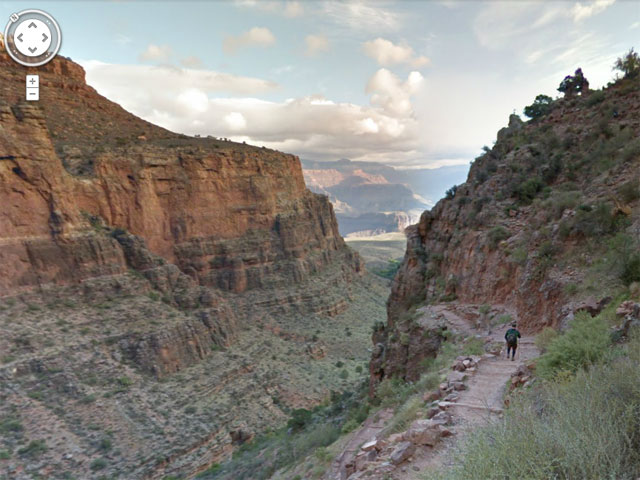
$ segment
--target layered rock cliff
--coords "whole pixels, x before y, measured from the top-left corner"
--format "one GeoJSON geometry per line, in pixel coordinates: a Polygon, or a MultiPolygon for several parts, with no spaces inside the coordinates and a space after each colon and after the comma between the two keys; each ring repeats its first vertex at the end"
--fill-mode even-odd
{"type": "Polygon", "coordinates": [[[596,304],[603,297],[617,294],[625,281],[624,263],[630,260],[621,253],[614,261],[604,247],[607,242],[620,242],[631,252],[638,249],[639,199],[637,166],[640,159],[640,86],[636,80],[621,80],[606,89],[570,99],[556,99],[550,113],[535,121],[523,122],[515,115],[511,115],[509,126],[499,131],[496,144],[473,162],[466,182],[454,188],[432,209],[423,213],[418,224],[407,228],[407,248],[404,260],[394,280],[388,304],[388,324],[378,326],[373,339],[375,347],[370,367],[372,395],[379,380],[395,376],[414,381],[421,373],[416,357],[436,355],[438,331],[434,324],[421,326],[415,310],[422,305],[443,302],[496,306],[510,312],[522,331],[534,332],[546,326],[563,326],[584,299],[596,304]]]}
{"type": "Polygon", "coordinates": [[[360,258],[343,243],[329,199],[306,189],[297,156],[214,139],[191,138],[167,131],[133,116],[85,84],[83,68],[62,57],[37,70],[40,77],[40,102],[24,102],[24,77],[28,71],[0,52],[0,315],[2,335],[0,339],[0,416],[21,427],[0,433],[0,450],[10,451],[10,460],[0,465],[0,472],[14,478],[115,475],[130,479],[191,475],[226,457],[240,443],[285,421],[290,408],[313,407],[343,383],[334,371],[336,360],[349,356],[349,369],[365,359],[370,322],[381,315],[383,304],[376,296],[383,288],[363,274],[360,258]],[[20,444],[34,440],[48,446],[37,458],[17,454],[20,444]],[[343,339],[346,324],[354,338],[343,339]],[[115,446],[112,450],[98,447],[99,442],[115,446]]]}

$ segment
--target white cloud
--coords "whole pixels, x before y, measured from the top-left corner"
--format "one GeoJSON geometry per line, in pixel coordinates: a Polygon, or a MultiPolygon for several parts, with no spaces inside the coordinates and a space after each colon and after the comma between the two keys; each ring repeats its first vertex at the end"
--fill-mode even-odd
{"type": "Polygon", "coordinates": [[[153,85],[153,90],[159,93],[166,91],[168,95],[194,88],[207,92],[223,92],[242,95],[255,94],[271,90],[278,86],[273,82],[257,78],[239,76],[226,73],[205,70],[185,69],[167,66],[131,65],[110,64],[97,61],[80,62],[87,72],[87,81],[99,90],[101,94],[110,97],[127,98],[126,92],[132,91],[140,85],[153,85]]]}
{"type": "Polygon", "coordinates": [[[377,71],[370,79],[366,87],[366,93],[371,94],[371,103],[382,108],[386,114],[394,116],[408,117],[413,114],[413,110],[411,102],[411,97],[417,93],[422,85],[424,78],[418,71],[411,72],[405,82],[388,70],[383,68],[377,71]]]}
{"type": "Polygon", "coordinates": [[[262,27],[253,27],[248,31],[236,36],[227,36],[223,43],[223,48],[226,53],[234,53],[239,49],[249,47],[268,47],[274,45],[276,40],[274,35],[268,28],[262,27]]]}
{"type": "Polygon", "coordinates": [[[117,33],[115,39],[116,43],[122,46],[130,45],[129,44],[133,42],[132,38],[126,35],[119,33],[117,33]]]}
{"type": "Polygon", "coordinates": [[[595,1],[584,4],[578,1],[574,6],[571,11],[572,16],[574,21],[578,22],[597,14],[603,11],[607,8],[615,3],[615,0],[595,0],[595,1]]]}
{"type": "Polygon", "coordinates": [[[587,3],[576,2],[570,7],[568,3],[519,1],[497,1],[486,4],[476,17],[473,26],[476,37],[483,46],[494,49],[508,48],[515,45],[522,50],[523,43],[549,44],[548,38],[553,37],[556,44],[569,34],[585,19],[600,13],[614,4],[615,0],[596,0],[587,3]]]}
{"type": "Polygon", "coordinates": [[[400,14],[384,8],[374,3],[366,3],[362,0],[354,0],[352,1],[328,1],[324,2],[323,9],[324,14],[338,24],[348,28],[349,30],[370,32],[389,31],[396,31],[400,29],[402,25],[400,14]]]}
{"type": "Polygon", "coordinates": [[[379,37],[374,40],[365,42],[363,48],[365,54],[377,61],[380,66],[391,66],[397,64],[408,64],[416,68],[428,65],[430,61],[426,56],[416,56],[412,48],[407,45],[397,45],[386,39],[379,37]]]}
{"type": "Polygon", "coordinates": [[[235,132],[246,129],[247,124],[246,119],[242,113],[236,112],[231,112],[225,116],[224,120],[231,131],[235,132]]]}
{"type": "Polygon", "coordinates": [[[266,0],[235,0],[234,4],[239,7],[244,8],[250,8],[257,9],[263,12],[282,15],[288,18],[293,18],[301,16],[304,14],[305,9],[302,2],[295,0],[283,2],[284,1],[266,0]]]}
{"type": "Polygon", "coordinates": [[[179,62],[185,67],[190,68],[201,68],[203,65],[202,61],[199,57],[195,56],[189,56],[183,59],[179,62]]]}
{"type": "Polygon", "coordinates": [[[317,54],[321,52],[325,52],[329,50],[329,42],[326,36],[320,34],[318,35],[309,35],[305,37],[305,43],[306,47],[305,54],[308,56],[312,56],[317,54]]]}
{"type": "Polygon", "coordinates": [[[156,61],[163,62],[168,61],[172,53],[172,49],[167,45],[161,45],[149,44],[145,50],[139,56],[139,61],[156,61]]]}
{"type": "Polygon", "coordinates": [[[361,105],[335,101],[320,95],[310,95],[282,101],[265,101],[251,96],[274,86],[265,80],[235,76],[217,72],[142,65],[110,65],[94,61],[82,62],[87,72],[87,81],[101,93],[133,113],[151,122],[177,132],[224,137],[294,153],[311,159],[346,158],[365,160],[389,160],[401,162],[421,157],[418,149],[421,132],[411,106],[411,98],[422,86],[422,76],[416,71],[403,80],[387,71],[381,70],[372,77],[366,89],[371,95],[371,105],[361,105]],[[238,93],[241,89],[249,95],[240,98],[221,95],[214,92],[238,93]],[[155,86],[149,89],[139,89],[140,84],[155,86]]]}
{"type": "Polygon", "coordinates": [[[632,23],[629,28],[632,29],[640,28],[640,21],[639,21],[632,23]]]}
{"type": "Polygon", "coordinates": [[[304,11],[302,4],[298,1],[290,1],[286,3],[284,10],[284,15],[289,18],[297,17],[303,15],[304,11]]]}

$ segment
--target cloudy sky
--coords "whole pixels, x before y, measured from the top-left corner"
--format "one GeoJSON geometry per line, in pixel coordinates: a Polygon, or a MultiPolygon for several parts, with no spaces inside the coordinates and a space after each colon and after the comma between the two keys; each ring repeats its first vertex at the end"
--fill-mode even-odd
{"type": "Polygon", "coordinates": [[[284,150],[308,159],[329,160],[344,158],[379,161],[406,167],[466,164],[480,153],[482,145],[492,145],[497,129],[505,125],[510,112],[520,112],[539,92],[554,96],[563,76],[581,66],[593,88],[605,85],[612,77],[611,66],[616,58],[633,46],[640,50],[640,0],[459,2],[453,1],[295,1],[231,0],[227,1],[140,1],[42,2],[35,4],[0,1],[0,14],[6,17],[29,6],[45,9],[57,19],[64,35],[61,53],[81,63],[87,71],[87,81],[103,94],[141,117],[180,133],[221,136],[284,150]]]}

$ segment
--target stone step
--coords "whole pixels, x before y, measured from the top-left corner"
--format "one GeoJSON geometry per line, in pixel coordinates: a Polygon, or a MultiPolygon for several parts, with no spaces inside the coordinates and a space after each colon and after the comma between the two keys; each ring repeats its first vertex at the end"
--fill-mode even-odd
{"type": "Polygon", "coordinates": [[[478,405],[467,403],[445,402],[440,402],[440,404],[446,404],[443,406],[450,407],[459,407],[472,409],[477,410],[482,410],[487,411],[498,414],[503,412],[503,409],[498,407],[489,407],[485,405],[478,405]]]}

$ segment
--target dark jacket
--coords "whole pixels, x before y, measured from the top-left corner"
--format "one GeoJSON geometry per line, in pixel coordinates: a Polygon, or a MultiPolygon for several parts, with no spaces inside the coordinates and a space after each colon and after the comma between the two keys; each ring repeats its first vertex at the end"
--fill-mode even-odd
{"type": "Polygon", "coordinates": [[[511,333],[514,333],[515,335],[515,341],[513,344],[513,345],[517,345],[517,339],[522,337],[521,336],[520,332],[517,329],[513,328],[511,328],[506,332],[505,337],[505,339],[508,343],[508,339],[511,333]]]}

